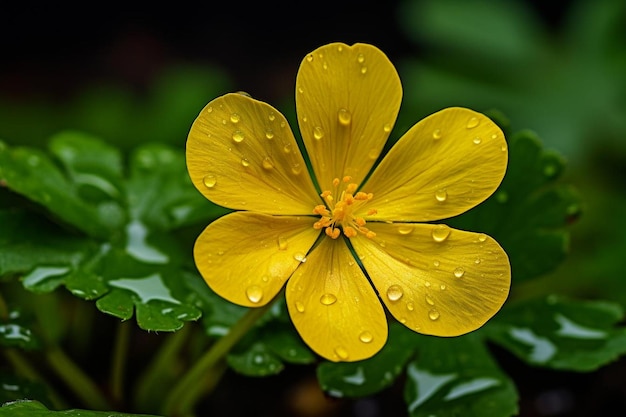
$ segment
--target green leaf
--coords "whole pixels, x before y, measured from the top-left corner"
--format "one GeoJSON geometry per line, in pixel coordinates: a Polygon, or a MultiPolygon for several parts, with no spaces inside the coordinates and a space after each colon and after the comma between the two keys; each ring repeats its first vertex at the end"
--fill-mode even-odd
{"type": "Polygon", "coordinates": [[[405,386],[405,399],[411,417],[426,417],[435,415],[441,417],[480,417],[484,416],[497,417],[509,417],[517,414],[517,393],[513,383],[499,368],[476,333],[454,338],[443,338],[424,336],[419,336],[417,356],[407,367],[407,380],[405,386]]]}
{"type": "Polygon", "coordinates": [[[7,348],[15,348],[15,347],[27,350],[37,349],[41,346],[41,342],[31,329],[31,324],[21,316],[20,312],[16,310],[8,312],[8,318],[0,321],[0,346],[7,348]]]}
{"type": "Polygon", "coordinates": [[[520,302],[508,306],[485,326],[488,337],[530,364],[561,370],[582,371],[592,371],[616,359],[626,352],[626,327],[616,325],[623,320],[624,313],[618,304],[600,301],[579,301],[552,295],[547,297],[520,302]]]}
{"type": "Polygon", "coordinates": [[[96,305],[100,310],[124,320],[130,319],[135,314],[139,328],[155,331],[172,331],[181,328],[185,321],[196,320],[202,315],[189,288],[180,278],[185,273],[185,266],[193,264],[190,250],[183,250],[181,242],[171,231],[200,223],[203,227],[226,210],[213,205],[194,188],[188,176],[182,151],[163,145],[152,144],[136,149],[130,157],[128,177],[124,175],[122,155],[118,150],[91,136],[77,132],[64,132],[53,137],[49,145],[54,159],[39,150],[5,147],[0,156],[11,163],[3,166],[0,176],[11,190],[31,199],[48,185],[37,171],[45,160],[46,174],[55,184],[56,198],[35,200],[56,215],[63,217],[88,236],[79,236],[53,224],[36,212],[28,213],[8,209],[0,211],[0,218],[10,225],[0,231],[0,275],[21,275],[23,285],[28,290],[41,293],[50,292],[63,285],[74,295],[84,299],[97,300],[96,305]],[[64,210],[77,206],[94,209],[87,225],[83,224],[83,213],[77,214],[79,221],[64,210]],[[10,170],[19,168],[25,177],[32,177],[24,188],[22,175],[12,175],[10,170]],[[37,155],[36,163],[29,163],[29,157],[13,158],[22,153],[26,155],[37,155]],[[97,233],[93,227],[94,222],[99,224],[97,233]]]}
{"type": "MultiPolygon", "coordinates": [[[[33,399],[34,398],[50,403],[47,392],[46,387],[42,384],[34,382],[3,373],[0,376],[0,405],[17,399],[29,398],[33,399]]],[[[3,408],[0,406],[0,416],[3,415],[3,408]]]]}
{"type": "Polygon", "coordinates": [[[0,416],[13,417],[160,417],[155,415],[122,413],[109,411],[97,411],[74,409],[59,411],[50,411],[41,403],[37,401],[25,400],[19,400],[5,403],[0,406],[0,416]]]}
{"type": "MultiPolygon", "coordinates": [[[[78,184],[75,183],[62,172],[51,158],[41,150],[22,147],[10,148],[6,146],[0,146],[0,181],[12,190],[45,207],[56,217],[76,227],[91,236],[104,237],[108,235],[109,231],[106,224],[101,221],[102,217],[99,211],[99,207],[81,199],[78,193],[78,184]]],[[[105,211],[105,207],[100,207],[105,211]]]]}
{"type": "Polygon", "coordinates": [[[282,362],[275,353],[270,350],[265,343],[259,342],[253,344],[243,351],[236,351],[227,355],[227,363],[236,371],[244,375],[251,376],[265,376],[279,373],[284,367],[282,362]]]}
{"type": "Polygon", "coordinates": [[[396,322],[391,322],[389,329],[389,338],[382,350],[373,357],[365,361],[340,363],[324,362],[317,368],[317,376],[323,390],[333,397],[358,397],[370,395],[380,391],[392,385],[396,379],[403,371],[409,359],[414,355],[415,339],[416,334],[409,331],[403,326],[396,322]]]}
{"type": "Polygon", "coordinates": [[[581,215],[581,203],[579,195],[571,185],[558,182],[559,177],[563,171],[565,163],[562,157],[556,153],[544,149],[538,137],[530,131],[521,131],[509,138],[509,150],[510,160],[504,180],[494,195],[480,205],[456,218],[450,219],[449,224],[462,229],[484,232],[494,237],[504,248],[510,259],[513,279],[518,282],[544,274],[553,270],[564,260],[569,250],[569,235],[568,226],[581,215]]]}

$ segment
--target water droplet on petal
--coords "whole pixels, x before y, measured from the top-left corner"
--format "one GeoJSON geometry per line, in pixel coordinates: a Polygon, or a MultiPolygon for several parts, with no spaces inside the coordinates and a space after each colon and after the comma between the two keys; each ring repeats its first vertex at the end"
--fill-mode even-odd
{"type": "Polygon", "coordinates": [[[292,149],[292,145],[290,144],[285,144],[283,148],[283,152],[286,153],[290,153],[292,149]]]}
{"type": "Polygon", "coordinates": [[[407,235],[412,233],[414,229],[414,226],[410,225],[402,225],[398,227],[398,233],[402,235],[407,235]]]}
{"type": "Polygon", "coordinates": [[[324,136],[324,131],[322,127],[318,126],[316,126],[313,130],[313,134],[315,139],[319,140],[323,138],[324,136]]]}
{"type": "Polygon", "coordinates": [[[300,252],[296,252],[294,255],[294,259],[302,263],[306,262],[306,258],[307,259],[304,253],[300,252]]]}
{"type": "Polygon", "coordinates": [[[237,143],[241,143],[244,139],[244,133],[238,130],[232,134],[232,139],[237,143]]]}
{"type": "Polygon", "coordinates": [[[384,124],[383,129],[384,132],[389,133],[392,129],[391,125],[389,123],[385,123],[387,124],[384,124]]]}
{"type": "Polygon", "coordinates": [[[274,133],[272,129],[267,129],[265,133],[266,138],[271,140],[272,139],[274,138],[274,133]]]}
{"type": "Polygon", "coordinates": [[[442,135],[442,133],[440,129],[436,129],[433,131],[432,138],[436,140],[441,139],[442,135]]]}
{"type": "Polygon", "coordinates": [[[448,226],[444,225],[438,225],[434,226],[431,232],[432,237],[434,241],[438,242],[442,242],[446,240],[450,234],[450,229],[448,226]]]}
{"type": "Polygon", "coordinates": [[[440,261],[436,260],[433,262],[433,264],[435,267],[439,267],[440,265],[440,261]]]}
{"type": "Polygon", "coordinates": [[[314,58],[315,57],[311,54],[307,55],[306,58],[307,62],[312,62],[314,58]]]}
{"type": "Polygon", "coordinates": [[[364,343],[368,343],[372,342],[373,338],[373,336],[371,332],[367,331],[363,331],[359,336],[359,340],[364,343]]]}
{"type": "Polygon", "coordinates": [[[357,62],[362,63],[365,61],[365,58],[363,54],[361,53],[360,52],[357,56],[357,62]]]}
{"type": "Polygon", "coordinates": [[[287,239],[283,237],[278,237],[277,242],[279,250],[286,250],[288,245],[287,239]]]}
{"type": "Polygon", "coordinates": [[[242,166],[247,167],[251,164],[250,163],[248,159],[246,158],[242,158],[241,161],[242,166]]]}
{"type": "Polygon", "coordinates": [[[479,264],[481,263],[481,259],[480,258],[476,258],[474,262],[475,264],[479,264]]]}
{"type": "Polygon", "coordinates": [[[435,309],[431,309],[428,314],[430,320],[434,321],[439,319],[440,315],[439,311],[435,309]]]}
{"type": "Polygon", "coordinates": [[[478,236],[478,240],[481,242],[485,242],[487,238],[487,235],[482,233],[481,232],[478,236]]]}
{"type": "Polygon", "coordinates": [[[296,310],[301,313],[303,313],[305,310],[304,304],[302,302],[298,301],[295,304],[296,310]]]}
{"type": "Polygon", "coordinates": [[[275,119],[275,114],[273,113],[269,113],[268,116],[269,121],[274,121],[275,119]]]}
{"type": "Polygon", "coordinates": [[[360,69],[361,74],[366,74],[367,72],[367,68],[368,67],[364,66],[360,69]]]}
{"type": "Polygon", "coordinates": [[[262,300],[263,295],[263,291],[260,286],[255,285],[251,285],[253,286],[249,286],[246,290],[246,295],[249,300],[253,303],[257,303],[262,300]]]}
{"type": "Polygon", "coordinates": [[[209,188],[213,188],[216,184],[217,180],[215,176],[210,174],[203,177],[203,182],[205,186],[209,188]]]}
{"type": "Polygon", "coordinates": [[[446,285],[447,284],[440,284],[440,288],[441,290],[445,290],[447,288],[446,285]]]}
{"type": "Polygon", "coordinates": [[[271,161],[270,157],[265,157],[263,161],[262,160],[262,165],[264,169],[269,170],[273,169],[274,167],[272,160],[271,161]]]}
{"type": "Polygon", "coordinates": [[[207,112],[210,113],[214,112],[213,111],[213,107],[211,106],[207,108],[207,112]]]}
{"type": "Polygon", "coordinates": [[[334,304],[337,300],[336,296],[334,294],[328,293],[324,293],[320,298],[320,302],[324,305],[328,306],[334,304]]]}
{"type": "Polygon", "coordinates": [[[465,274],[465,270],[463,268],[459,267],[455,269],[453,273],[455,277],[460,278],[465,274]]]}
{"type": "Polygon", "coordinates": [[[373,160],[377,159],[379,155],[379,153],[378,149],[374,149],[376,148],[372,149],[371,149],[368,154],[368,157],[373,160]]]}
{"type": "Polygon", "coordinates": [[[335,354],[340,358],[340,359],[345,360],[348,358],[348,353],[344,347],[339,346],[334,349],[335,354]]]}
{"type": "Polygon", "coordinates": [[[480,122],[478,118],[474,117],[471,117],[468,121],[466,126],[469,130],[478,126],[480,122]]]}
{"type": "Polygon", "coordinates": [[[239,114],[235,113],[232,113],[230,117],[230,121],[233,123],[238,123],[240,121],[240,117],[239,114]]]}
{"type": "Polygon", "coordinates": [[[341,108],[338,112],[338,120],[340,124],[345,125],[349,125],[351,122],[351,113],[346,109],[341,108]]]}
{"type": "Polygon", "coordinates": [[[435,197],[437,201],[442,202],[446,201],[446,200],[448,196],[447,190],[444,188],[437,190],[435,194],[435,197]]]}
{"type": "Polygon", "coordinates": [[[299,163],[295,163],[292,167],[292,169],[291,170],[294,175],[299,175],[302,171],[302,167],[299,163]]]}
{"type": "Polygon", "coordinates": [[[426,303],[432,306],[435,304],[434,300],[427,295],[426,294],[425,299],[426,303]]]}
{"type": "Polygon", "coordinates": [[[396,301],[400,299],[404,294],[402,288],[398,285],[395,285],[395,284],[388,287],[387,292],[387,296],[390,301],[396,301]]]}
{"type": "Polygon", "coordinates": [[[481,143],[482,141],[483,140],[479,137],[475,137],[473,140],[473,143],[477,145],[481,143]]]}
{"type": "Polygon", "coordinates": [[[414,311],[414,306],[413,302],[407,302],[406,306],[409,311],[414,311]]]}

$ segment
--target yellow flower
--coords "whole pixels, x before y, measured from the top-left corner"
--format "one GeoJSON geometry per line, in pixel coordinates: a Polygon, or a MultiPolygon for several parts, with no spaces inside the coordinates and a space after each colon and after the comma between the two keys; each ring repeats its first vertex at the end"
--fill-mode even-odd
{"type": "Polygon", "coordinates": [[[187,140],[186,155],[189,174],[197,189],[212,202],[237,211],[215,220],[201,233],[194,246],[195,264],[209,286],[219,295],[241,306],[258,307],[270,302],[287,282],[285,293],[289,314],[300,336],[316,353],[332,361],[355,361],[371,357],[383,347],[388,336],[385,309],[408,328],[426,335],[458,336],[479,328],[499,310],[510,292],[510,267],[507,255],[495,240],[484,234],[451,229],[447,225],[427,223],[459,215],[488,198],[501,183],[507,166],[507,147],[502,131],[485,115],[463,108],[446,108],[422,120],[405,133],[369,175],[382,150],[398,114],[403,92],[398,74],[384,53],[372,45],[332,43],[314,50],[302,60],[296,80],[296,109],[300,131],[314,174],[312,178],[285,117],[272,106],[239,93],[226,94],[208,103],[193,124],[187,140]]]}

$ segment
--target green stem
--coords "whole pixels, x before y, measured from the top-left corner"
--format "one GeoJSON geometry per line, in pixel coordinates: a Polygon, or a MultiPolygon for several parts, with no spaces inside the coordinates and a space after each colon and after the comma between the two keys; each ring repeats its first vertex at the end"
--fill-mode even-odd
{"type": "Polygon", "coordinates": [[[95,383],[57,346],[51,346],[46,352],[46,357],[50,365],[58,375],[68,386],[83,402],[88,407],[95,410],[106,410],[112,408],[95,383]]]}
{"type": "Polygon", "coordinates": [[[48,396],[53,406],[57,409],[62,409],[67,408],[67,404],[58,393],[54,390],[53,385],[46,380],[30,363],[27,359],[25,359],[21,353],[15,349],[4,349],[2,352],[5,357],[15,370],[18,375],[22,376],[30,381],[36,381],[42,383],[46,388],[48,396]]]}
{"type": "Polygon", "coordinates": [[[131,322],[127,321],[123,321],[118,324],[113,354],[110,379],[111,389],[111,396],[116,403],[121,403],[124,393],[124,373],[126,364],[131,326],[131,322]]]}
{"type": "Polygon", "coordinates": [[[215,376],[223,365],[220,363],[241,338],[246,334],[271,306],[273,301],[264,306],[257,308],[250,308],[247,312],[230,330],[227,334],[215,342],[212,346],[195,364],[167,396],[164,406],[164,414],[169,417],[180,417],[192,415],[192,411],[199,397],[205,392],[207,387],[200,383],[208,375],[215,376]]]}
{"type": "Polygon", "coordinates": [[[135,403],[134,405],[135,409],[151,412],[158,412],[158,406],[154,406],[162,399],[159,387],[170,385],[176,377],[177,359],[179,351],[186,341],[192,326],[186,324],[183,328],[172,334],[168,335],[158,352],[144,372],[137,383],[137,389],[134,395],[135,403]]]}

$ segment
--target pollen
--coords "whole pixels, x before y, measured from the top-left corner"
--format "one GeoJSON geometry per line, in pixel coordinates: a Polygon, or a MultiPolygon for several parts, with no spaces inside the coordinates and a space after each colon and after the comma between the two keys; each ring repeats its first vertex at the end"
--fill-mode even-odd
{"type": "Polygon", "coordinates": [[[361,216],[356,215],[364,212],[368,215],[376,214],[378,210],[371,208],[367,209],[363,208],[373,199],[373,193],[366,193],[361,191],[357,192],[358,184],[351,182],[353,177],[345,176],[341,179],[335,178],[332,183],[333,189],[323,191],[320,195],[326,204],[314,206],[313,213],[319,215],[320,219],[314,223],[313,227],[318,230],[324,229],[325,234],[333,239],[337,239],[342,234],[348,238],[352,238],[361,234],[371,239],[377,235],[366,227],[366,220],[361,216]]]}

